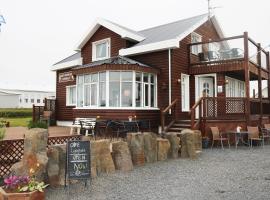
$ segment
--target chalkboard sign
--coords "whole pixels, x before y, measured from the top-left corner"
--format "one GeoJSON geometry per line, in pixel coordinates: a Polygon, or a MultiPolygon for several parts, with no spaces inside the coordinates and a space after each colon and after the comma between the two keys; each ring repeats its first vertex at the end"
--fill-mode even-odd
{"type": "Polygon", "coordinates": [[[67,146],[67,163],[66,172],[69,179],[89,179],[91,175],[90,156],[90,142],[88,141],[68,141],[67,146]]]}

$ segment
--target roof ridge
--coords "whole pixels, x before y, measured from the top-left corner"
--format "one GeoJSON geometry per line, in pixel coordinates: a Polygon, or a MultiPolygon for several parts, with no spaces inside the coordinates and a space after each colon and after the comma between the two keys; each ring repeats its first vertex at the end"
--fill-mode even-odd
{"type": "Polygon", "coordinates": [[[200,17],[204,15],[208,15],[208,13],[204,13],[204,14],[199,15],[187,18],[182,19],[175,21],[167,23],[166,23],[152,27],[148,28],[138,31],[138,32],[142,34],[141,32],[156,28],[168,25],[175,23],[177,23],[181,21],[189,20],[193,18],[200,17]]]}

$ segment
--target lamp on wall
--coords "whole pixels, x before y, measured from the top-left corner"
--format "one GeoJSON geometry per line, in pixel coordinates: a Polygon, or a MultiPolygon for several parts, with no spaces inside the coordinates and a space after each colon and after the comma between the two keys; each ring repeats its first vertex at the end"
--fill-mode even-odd
{"type": "Polygon", "coordinates": [[[225,85],[229,83],[229,80],[227,78],[225,81],[225,85]]]}
{"type": "Polygon", "coordinates": [[[181,83],[181,79],[177,79],[177,83],[180,84],[181,83]]]}

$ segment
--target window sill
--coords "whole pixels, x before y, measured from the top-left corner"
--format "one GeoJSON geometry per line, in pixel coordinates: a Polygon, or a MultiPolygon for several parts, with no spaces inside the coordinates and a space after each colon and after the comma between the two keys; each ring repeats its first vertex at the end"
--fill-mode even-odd
{"type": "Polygon", "coordinates": [[[65,106],[68,107],[76,107],[76,103],[75,105],[69,104],[65,106]]]}
{"type": "Polygon", "coordinates": [[[77,107],[72,109],[83,110],[160,110],[159,108],[153,107],[77,107]]]}

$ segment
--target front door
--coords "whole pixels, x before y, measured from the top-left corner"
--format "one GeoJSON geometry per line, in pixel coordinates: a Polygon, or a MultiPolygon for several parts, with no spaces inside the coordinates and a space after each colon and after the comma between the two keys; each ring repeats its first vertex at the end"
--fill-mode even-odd
{"type": "MultiPolygon", "coordinates": [[[[198,101],[200,97],[214,97],[215,93],[214,88],[214,77],[204,76],[202,77],[198,77],[198,80],[196,88],[197,90],[197,94],[196,101],[198,101]]],[[[214,112],[213,115],[215,112],[216,105],[212,105],[209,101],[210,104],[206,103],[206,111],[209,115],[208,110],[208,106],[213,107],[213,109],[211,108],[210,110],[214,112]]],[[[196,118],[200,117],[199,116],[199,110],[197,106],[196,113],[196,118]]],[[[214,103],[213,101],[212,103],[214,103]]]]}

